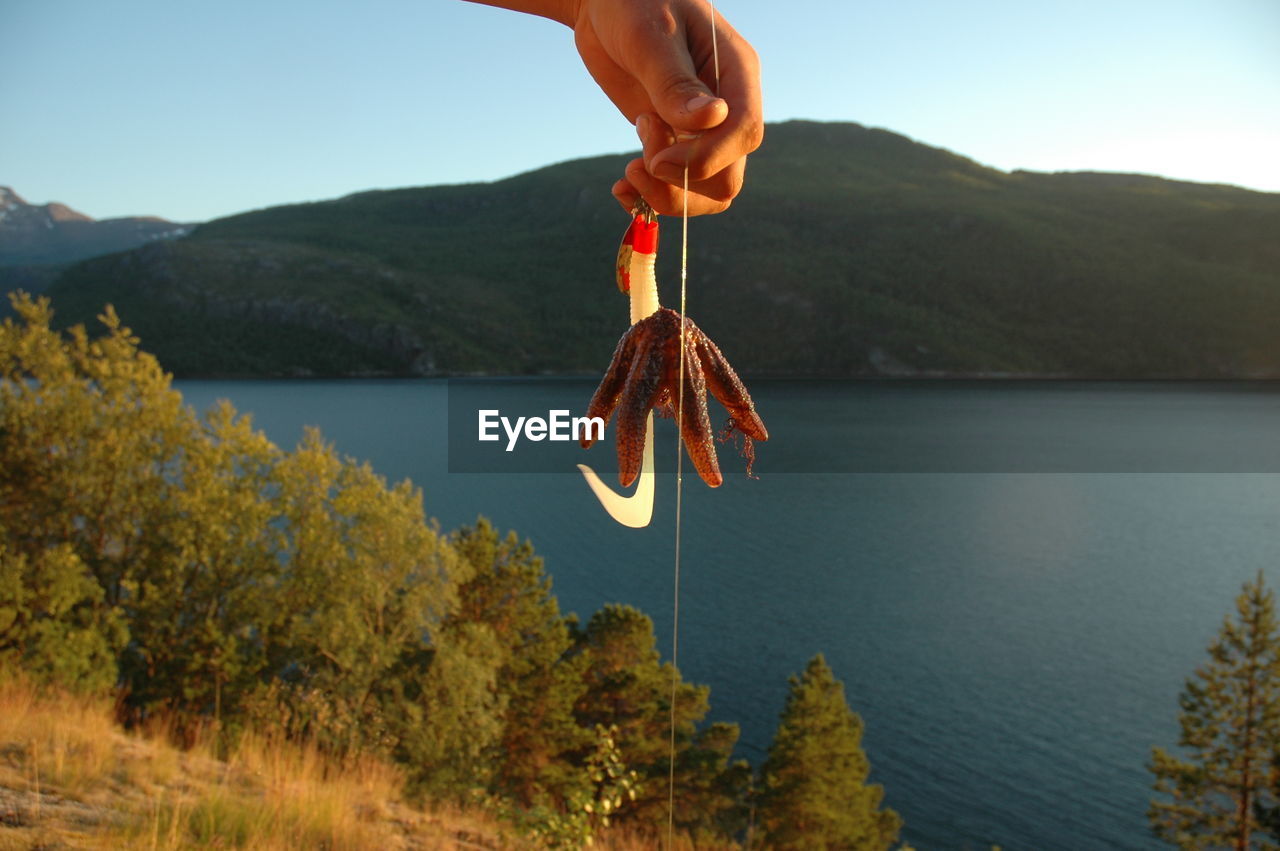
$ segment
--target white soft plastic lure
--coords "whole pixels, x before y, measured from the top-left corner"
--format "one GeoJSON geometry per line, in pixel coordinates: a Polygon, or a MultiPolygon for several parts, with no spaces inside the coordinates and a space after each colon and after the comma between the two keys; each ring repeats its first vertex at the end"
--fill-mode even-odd
{"type": "Polygon", "coordinates": [[[647,420],[643,460],[635,491],[631,496],[625,496],[612,490],[588,465],[577,464],[592,491],[610,516],[622,525],[634,528],[641,528],[648,525],[652,517],[654,501],[655,482],[653,452],[653,413],[649,412],[647,420]]]}
{"type": "MultiPolygon", "coordinates": [[[[610,516],[625,527],[640,528],[647,526],[652,518],[655,486],[653,439],[654,416],[651,410],[647,416],[642,465],[635,491],[629,496],[613,491],[588,465],[577,464],[592,491],[610,516]]],[[[629,230],[619,252],[617,273],[621,284],[625,279],[629,300],[630,321],[631,326],[660,309],[655,271],[656,251],[656,222],[652,228],[653,238],[635,241],[636,224],[645,217],[652,223],[651,214],[637,212],[636,221],[629,230]]]]}

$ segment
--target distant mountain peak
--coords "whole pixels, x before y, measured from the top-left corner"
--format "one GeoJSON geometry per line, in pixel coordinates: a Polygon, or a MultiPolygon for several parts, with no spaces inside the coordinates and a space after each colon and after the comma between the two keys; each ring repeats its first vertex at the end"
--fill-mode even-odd
{"type": "Polygon", "coordinates": [[[7,186],[0,186],[0,211],[5,211],[13,207],[20,206],[27,206],[27,202],[11,188],[7,186]]]}
{"type": "Polygon", "coordinates": [[[59,202],[52,202],[42,205],[34,205],[29,203],[10,187],[6,186],[0,186],[0,212],[8,212],[24,208],[29,210],[40,211],[51,220],[59,222],[74,221],[94,221],[94,219],[59,202]]]}
{"type": "Polygon", "coordinates": [[[191,228],[156,217],[124,217],[99,221],[57,201],[33,206],[9,186],[0,186],[0,267],[62,263],[133,248],[150,241],[185,235],[191,228]]]}
{"type": "Polygon", "coordinates": [[[79,221],[92,222],[93,218],[72,209],[63,204],[55,202],[50,202],[43,207],[51,219],[56,222],[79,221]]]}

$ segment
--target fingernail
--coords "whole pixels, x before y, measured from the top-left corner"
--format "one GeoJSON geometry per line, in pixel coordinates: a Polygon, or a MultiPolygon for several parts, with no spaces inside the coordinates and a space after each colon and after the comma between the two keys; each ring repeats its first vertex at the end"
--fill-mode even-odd
{"type": "Polygon", "coordinates": [[[635,126],[639,138],[642,143],[646,142],[649,131],[649,118],[645,113],[637,117],[635,126]]]}
{"type": "Polygon", "coordinates": [[[719,101],[721,98],[706,94],[700,94],[688,100],[685,105],[686,112],[692,113],[700,110],[719,101]]]}

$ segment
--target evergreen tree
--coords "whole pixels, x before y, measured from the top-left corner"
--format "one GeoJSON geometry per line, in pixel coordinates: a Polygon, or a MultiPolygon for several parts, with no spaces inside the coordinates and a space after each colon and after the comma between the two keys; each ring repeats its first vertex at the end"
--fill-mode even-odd
{"type": "Polygon", "coordinates": [[[582,672],[587,658],[572,653],[574,618],[562,616],[541,560],[528,541],[521,543],[513,531],[502,540],[487,519],[481,517],[474,527],[461,527],[449,540],[463,562],[468,563],[472,576],[459,587],[459,606],[454,618],[457,622],[484,625],[494,633],[501,655],[496,684],[505,706],[501,734],[495,748],[492,791],[526,808],[536,805],[561,806],[572,792],[586,789],[586,774],[573,765],[570,757],[595,743],[592,730],[578,725],[573,713],[574,703],[583,689],[582,672]]]}
{"type": "Polygon", "coordinates": [[[811,660],[802,676],[791,678],[788,698],[766,760],[762,765],[757,820],[762,832],[764,849],[887,849],[897,838],[902,823],[895,811],[879,809],[884,792],[880,785],[867,785],[870,766],[861,746],[862,720],[849,709],[842,687],[820,653],[811,660]]]}
{"type": "Polygon", "coordinates": [[[667,787],[670,770],[672,679],[676,681],[675,721],[676,825],[693,834],[722,832],[725,824],[730,822],[737,801],[730,790],[744,786],[744,766],[727,764],[739,732],[735,724],[716,724],[699,733],[695,727],[708,713],[709,688],[685,683],[670,663],[660,663],[651,619],[631,606],[612,604],[594,614],[580,638],[580,650],[588,660],[583,674],[586,688],[578,700],[576,714],[583,727],[617,728],[616,742],[623,764],[639,773],[641,782],[635,800],[626,802],[616,818],[619,823],[649,831],[665,829],[668,815],[667,787]]]}
{"type": "Polygon", "coordinates": [[[1258,819],[1259,829],[1266,831],[1272,841],[1280,841],[1280,746],[1272,755],[1270,764],[1267,784],[1270,796],[1265,796],[1256,804],[1255,809],[1258,819]]]}
{"type": "Polygon", "coordinates": [[[1278,847],[1264,836],[1258,815],[1271,813],[1277,802],[1271,780],[1273,756],[1280,742],[1280,630],[1277,626],[1274,597],[1260,574],[1246,585],[1236,603],[1236,619],[1228,616],[1209,650],[1209,662],[1197,669],[1180,696],[1180,745],[1185,751],[1185,759],[1155,747],[1150,768],[1155,776],[1155,790],[1167,799],[1153,800],[1148,814],[1153,830],[1161,838],[1184,849],[1231,847],[1238,849],[1278,847]]]}

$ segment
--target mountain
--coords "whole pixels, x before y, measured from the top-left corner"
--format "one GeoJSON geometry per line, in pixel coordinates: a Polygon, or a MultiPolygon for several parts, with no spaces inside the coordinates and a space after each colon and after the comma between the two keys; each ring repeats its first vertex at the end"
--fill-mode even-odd
{"type": "Polygon", "coordinates": [[[153,217],[130,217],[96,220],[59,203],[51,203],[37,206],[28,203],[9,187],[0,186],[0,267],[58,264],[136,247],[153,240],[185,235],[191,227],[153,217]]]}
{"type": "MultiPolygon", "coordinates": [[[[799,375],[1069,375],[1107,377],[1280,377],[1280,195],[1138,175],[1003,172],[888,131],[847,123],[790,122],[769,126],[764,145],[750,160],[746,188],[729,212],[690,222],[688,312],[743,373],[799,375]]],[[[201,224],[188,236],[86,261],[69,268],[49,290],[62,322],[90,321],[110,301],[166,367],[181,375],[596,373],[603,369],[626,322],[626,302],[613,283],[614,252],[627,220],[608,193],[629,154],[566,162],[497,182],[368,192],[330,201],[265,209],[201,224]]],[[[678,302],[679,221],[667,218],[658,271],[665,304],[678,302]]]]}

